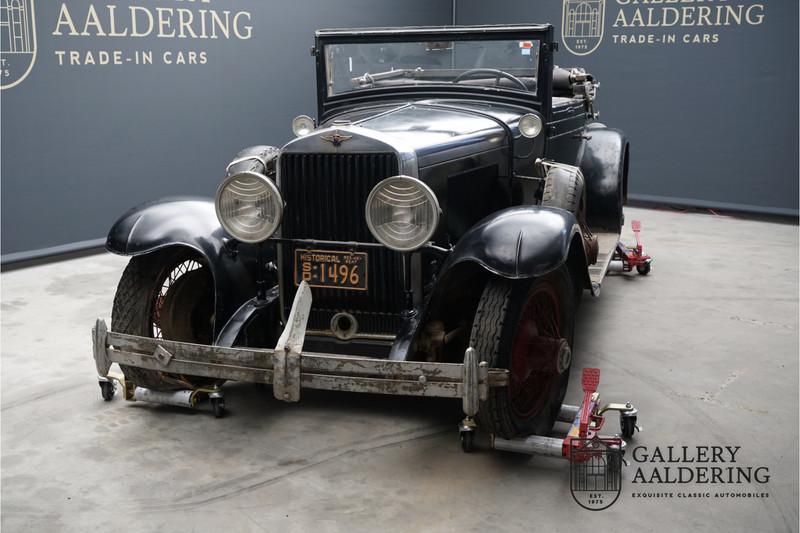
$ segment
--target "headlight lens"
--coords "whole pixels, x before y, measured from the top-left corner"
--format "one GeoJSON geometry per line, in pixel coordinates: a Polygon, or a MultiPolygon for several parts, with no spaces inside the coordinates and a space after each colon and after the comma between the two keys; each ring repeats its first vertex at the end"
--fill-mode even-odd
{"type": "Polygon", "coordinates": [[[309,134],[314,131],[315,127],[316,127],[314,119],[306,115],[302,115],[295,117],[292,121],[292,130],[294,135],[298,137],[304,136],[309,134]]]}
{"type": "Polygon", "coordinates": [[[530,113],[522,116],[519,120],[518,127],[520,132],[524,137],[533,138],[537,136],[541,133],[543,126],[541,118],[538,115],[530,113]]]}
{"type": "Polygon", "coordinates": [[[280,224],[283,212],[283,200],[274,182],[263,175],[252,172],[243,172],[227,177],[221,184],[216,195],[215,205],[217,217],[225,230],[237,240],[249,243],[258,243],[270,237],[277,229],[280,224]]]}
{"type": "Polygon", "coordinates": [[[440,209],[437,199],[429,187],[419,180],[408,176],[395,176],[383,180],[373,188],[366,202],[366,220],[371,233],[378,241],[391,249],[399,251],[414,251],[430,240],[438,225],[440,209]]]}

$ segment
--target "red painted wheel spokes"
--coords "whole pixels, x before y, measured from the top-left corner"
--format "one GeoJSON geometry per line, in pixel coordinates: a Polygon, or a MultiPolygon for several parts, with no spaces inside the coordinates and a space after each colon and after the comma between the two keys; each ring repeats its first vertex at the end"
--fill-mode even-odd
{"type": "Polygon", "coordinates": [[[517,416],[524,419],[537,415],[544,406],[558,377],[557,362],[562,338],[560,326],[561,316],[557,293],[552,285],[544,285],[535,289],[522,312],[512,347],[510,370],[509,394],[512,409],[517,416]]]}

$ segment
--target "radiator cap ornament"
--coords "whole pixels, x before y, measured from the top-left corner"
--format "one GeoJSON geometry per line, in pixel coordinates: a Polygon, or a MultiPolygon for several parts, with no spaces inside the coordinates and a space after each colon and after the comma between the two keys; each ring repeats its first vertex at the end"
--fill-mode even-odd
{"type": "Polygon", "coordinates": [[[352,135],[341,135],[338,131],[334,131],[333,133],[321,136],[322,139],[332,143],[336,147],[340,146],[343,142],[348,140],[352,138],[352,135]]]}

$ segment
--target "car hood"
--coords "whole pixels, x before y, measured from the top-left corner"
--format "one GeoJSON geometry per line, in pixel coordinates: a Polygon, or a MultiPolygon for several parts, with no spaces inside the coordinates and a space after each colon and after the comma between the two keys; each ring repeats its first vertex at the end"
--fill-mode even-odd
{"type": "Polygon", "coordinates": [[[518,119],[528,111],[520,107],[445,99],[436,99],[398,103],[346,111],[336,116],[322,125],[326,129],[341,127],[356,131],[363,129],[366,134],[373,132],[382,138],[396,143],[414,151],[420,167],[432,165],[470,153],[478,153],[506,144],[508,132],[516,136],[518,119]]]}

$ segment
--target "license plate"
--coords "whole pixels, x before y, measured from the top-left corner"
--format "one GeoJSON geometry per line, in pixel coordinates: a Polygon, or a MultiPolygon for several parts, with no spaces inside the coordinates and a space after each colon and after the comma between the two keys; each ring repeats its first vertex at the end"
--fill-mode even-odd
{"type": "Polygon", "coordinates": [[[320,250],[295,249],[294,278],[295,285],[299,285],[302,281],[306,281],[311,287],[331,288],[349,290],[367,290],[367,253],[361,252],[348,252],[320,250]]]}

